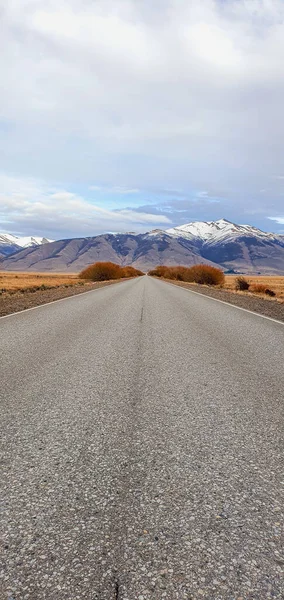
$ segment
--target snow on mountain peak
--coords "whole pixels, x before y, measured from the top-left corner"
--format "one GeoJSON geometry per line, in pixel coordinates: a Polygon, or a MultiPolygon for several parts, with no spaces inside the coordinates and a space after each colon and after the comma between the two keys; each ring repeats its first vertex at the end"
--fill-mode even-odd
{"type": "Polygon", "coordinates": [[[250,225],[237,225],[223,218],[221,220],[201,222],[198,221],[175,227],[165,231],[170,235],[187,238],[188,239],[198,239],[203,242],[210,243],[216,243],[224,240],[228,241],[243,236],[252,236],[260,238],[277,239],[276,235],[270,233],[266,233],[250,225]]]}
{"type": "Polygon", "coordinates": [[[160,229],[154,229],[150,231],[145,235],[155,236],[158,237],[165,234],[166,233],[168,232],[160,229]]]}
{"type": "Polygon", "coordinates": [[[27,247],[42,245],[42,244],[51,242],[54,240],[50,240],[44,237],[34,236],[21,237],[6,233],[0,233],[0,244],[17,246],[20,248],[29,248],[27,247]]]}
{"type": "Polygon", "coordinates": [[[196,221],[167,230],[167,233],[174,235],[179,235],[183,237],[190,237],[199,238],[204,241],[206,241],[213,237],[219,237],[220,233],[228,232],[235,228],[235,224],[231,223],[225,219],[221,219],[217,221],[210,221],[202,222],[196,221]]]}

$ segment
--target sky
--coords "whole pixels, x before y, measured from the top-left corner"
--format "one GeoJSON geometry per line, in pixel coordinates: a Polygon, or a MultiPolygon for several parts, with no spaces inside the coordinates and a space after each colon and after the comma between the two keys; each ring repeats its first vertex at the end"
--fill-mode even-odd
{"type": "Polygon", "coordinates": [[[0,108],[0,231],[23,235],[42,235],[54,239],[95,235],[106,232],[147,231],[157,228],[163,229],[197,220],[215,220],[223,217],[236,223],[248,223],[267,231],[284,232],[284,0],[96,0],[0,0],[0,73],[1,81],[0,108]]]}

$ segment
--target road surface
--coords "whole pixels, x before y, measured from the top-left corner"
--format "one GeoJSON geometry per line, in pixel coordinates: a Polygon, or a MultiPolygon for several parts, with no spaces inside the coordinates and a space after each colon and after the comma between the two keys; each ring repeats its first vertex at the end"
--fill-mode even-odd
{"type": "Polygon", "coordinates": [[[284,325],[148,277],[143,277],[1,319],[1,422],[3,434],[2,495],[3,564],[1,600],[176,600],[191,599],[261,600],[283,598],[281,529],[283,525],[283,498],[280,494],[283,464],[284,325]]]}

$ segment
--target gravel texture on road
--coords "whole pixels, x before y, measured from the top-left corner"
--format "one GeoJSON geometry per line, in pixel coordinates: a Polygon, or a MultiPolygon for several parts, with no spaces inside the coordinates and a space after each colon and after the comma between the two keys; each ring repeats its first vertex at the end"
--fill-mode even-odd
{"type": "Polygon", "coordinates": [[[0,320],[1,350],[2,499],[1,526],[3,533],[1,600],[224,600],[283,599],[283,497],[280,490],[283,483],[283,445],[284,329],[283,325],[147,277],[143,277],[0,320]]]}

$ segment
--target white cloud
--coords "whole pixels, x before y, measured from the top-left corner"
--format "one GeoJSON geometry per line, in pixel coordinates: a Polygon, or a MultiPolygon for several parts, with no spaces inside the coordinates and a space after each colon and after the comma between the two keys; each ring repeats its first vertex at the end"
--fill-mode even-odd
{"type": "Polygon", "coordinates": [[[105,193],[109,193],[121,195],[129,195],[138,194],[140,190],[136,188],[129,188],[121,186],[114,186],[108,187],[104,186],[92,185],[87,188],[92,191],[95,191],[105,193]]]}
{"type": "Polygon", "coordinates": [[[284,224],[284,216],[282,217],[267,217],[271,220],[275,221],[279,224],[284,224]]]}
{"type": "Polygon", "coordinates": [[[128,209],[117,210],[113,211],[96,205],[94,201],[62,189],[49,188],[41,182],[21,180],[0,176],[0,187],[3,191],[0,195],[0,217],[1,229],[8,231],[16,231],[21,234],[36,233],[58,237],[63,237],[65,231],[75,236],[82,235],[95,235],[101,232],[113,231],[115,230],[126,231],[134,228],[140,232],[158,225],[167,225],[172,222],[166,217],[128,209]]]}
{"type": "Polygon", "coordinates": [[[167,0],[161,1],[113,0],[10,0],[1,4],[0,74],[3,84],[0,97],[0,151],[3,156],[2,169],[38,179],[67,181],[67,190],[76,181],[89,187],[92,182],[103,181],[106,188],[119,195],[134,193],[136,189],[164,188],[181,190],[219,188],[232,190],[240,218],[250,199],[258,213],[269,215],[269,197],[258,191],[269,186],[276,210],[281,215],[281,200],[277,195],[277,179],[272,180],[271,173],[281,173],[284,149],[284,122],[282,117],[284,98],[283,62],[284,50],[284,3],[280,0],[233,0],[226,2],[215,0],[167,0]]]}
{"type": "Polygon", "coordinates": [[[215,70],[219,69],[223,71],[227,69],[234,70],[244,69],[245,65],[244,56],[230,36],[230,31],[213,23],[200,22],[188,28],[186,37],[189,48],[203,63],[211,65],[215,70]]]}

